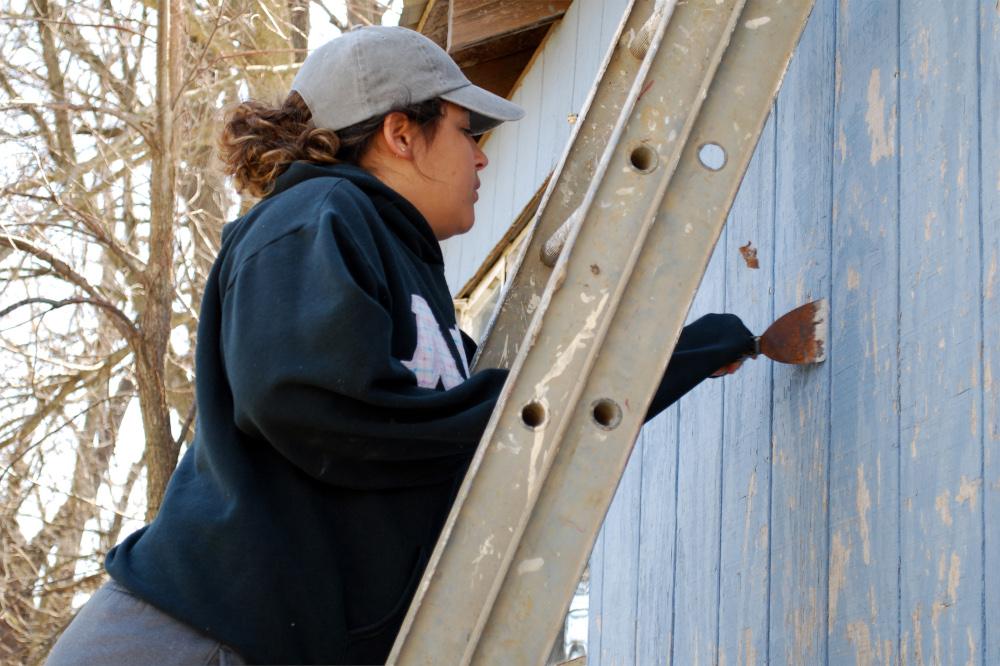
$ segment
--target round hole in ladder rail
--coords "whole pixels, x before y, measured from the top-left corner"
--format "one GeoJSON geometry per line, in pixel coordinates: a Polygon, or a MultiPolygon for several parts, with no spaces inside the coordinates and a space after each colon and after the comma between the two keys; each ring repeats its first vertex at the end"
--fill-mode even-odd
{"type": "Polygon", "coordinates": [[[593,406],[593,417],[596,423],[603,428],[610,430],[615,428],[620,424],[622,416],[622,411],[618,404],[611,399],[603,398],[595,402],[593,406]]]}
{"type": "Polygon", "coordinates": [[[545,408],[539,401],[533,401],[522,407],[521,417],[524,424],[532,429],[536,429],[544,424],[546,416],[545,408]]]}
{"type": "Polygon", "coordinates": [[[633,148],[629,156],[631,166],[641,173],[649,173],[655,169],[658,162],[658,158],[656,152],[646,144],[640,144],[633,148]]]}
{"type": "Polygon", "coordinates": [[[705,168],[714,171],[719,171],[726,165],[727,157],[725,150],[718,143],[705,143],[698,149],[698,156],[701,163],[705,168]]]}

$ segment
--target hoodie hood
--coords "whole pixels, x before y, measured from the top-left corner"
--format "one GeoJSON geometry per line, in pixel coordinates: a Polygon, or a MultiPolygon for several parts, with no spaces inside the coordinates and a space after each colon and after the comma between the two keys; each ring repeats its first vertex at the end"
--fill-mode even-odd
{"type": "Polygon", "coordinates": [[[317,178],[340,178],[348,181],[368,197],[379,214],[393,233],[424,261],[443,265],[443,257],[439,243],[427,221],[417,208],[401,195],[362,167],[346,164],[328,165],[299,161],[293,163],[277,178],[274,189],[264,201],[276,200],[302,183],[317,178]]]}

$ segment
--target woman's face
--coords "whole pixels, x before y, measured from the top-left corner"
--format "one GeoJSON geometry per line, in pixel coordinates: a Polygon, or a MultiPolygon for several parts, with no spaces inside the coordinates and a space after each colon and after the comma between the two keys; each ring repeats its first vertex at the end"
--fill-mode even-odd
{"type": "Polygon", "coordinates": [[[428,139],[419,134],[413,143],[413,162],[420,184],[409,196],[411,201],[425,217],[439,240],[467,232],[474,224],[474,205],[478,198],[479,179],[478,172],[487,166],[488,160],[469,130],[469,112],[462,107],[444,102],[444,113],[432,137],[428,139]]]}

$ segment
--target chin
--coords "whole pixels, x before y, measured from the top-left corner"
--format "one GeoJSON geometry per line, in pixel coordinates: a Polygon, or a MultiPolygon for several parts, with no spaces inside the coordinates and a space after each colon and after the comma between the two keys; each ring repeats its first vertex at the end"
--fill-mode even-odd
{"type": "Polygon", "coordinates": [[[451,235],[460,235],[466,233],[471,230],[475,222],[474,211],[469,211],[464,214],[456,216],[452,218],[455,222],[451,229],[451,235]]]}
{"type": "Polygon", "coordinates": [[[435,236],[438,241],[443,241],[453,237],[467,233],[472,228],[473,224],[471,222],[467,224],[463,223],[459,224],[442,232],[435,231],[435,236]]]}

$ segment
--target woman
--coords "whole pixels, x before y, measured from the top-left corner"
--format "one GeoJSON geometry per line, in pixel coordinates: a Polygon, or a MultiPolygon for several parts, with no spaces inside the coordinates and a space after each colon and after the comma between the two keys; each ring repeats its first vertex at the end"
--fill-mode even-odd
{"type": "MultiPolygon", "coordinates": [[[[247,101],[230,114],[222,140],[223,158],[238,187],[264,198],[247,215],[224,228],[221,250],[207,283],[199,321],[196,386],[199,418],[196,440],[175,471],[157,518],[108,553],[107,567],[112,579],[82,610],[51,653],[49,663],[383,663],[506,377],[502,370],[468,371],[475,344],[457,330],[438,241],[471,229],[480,172],[488,163],[474,136],[524,113],[515,105],[470,84],[444,51],[420,34],[400,28],[371,27],[346,33],[308,56],[280,110],[247,101]]],[[[652,416],[711,372],[753,350],[753,336],[732,316],[714,315],[688,327],[650,411],[652,416]]]]}

